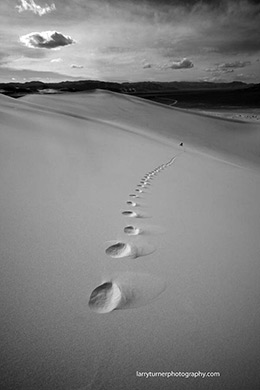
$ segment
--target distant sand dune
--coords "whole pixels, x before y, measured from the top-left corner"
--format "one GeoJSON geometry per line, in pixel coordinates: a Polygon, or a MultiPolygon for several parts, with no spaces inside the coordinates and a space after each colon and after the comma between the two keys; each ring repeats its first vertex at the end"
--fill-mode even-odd
{"type": "Polygon", "coordinates": [[[26,95],[15,104],[28,109],[30,105],[43,111],[52,112],[67,116],[72,115],[79,118],[97,121],[97,112],[99,116],[99,122],[104,123],[118,125],[118,121],[112,119],[117,116],[121,118],[121,128],[136,133],[140,132],[146,137],[166,143],[178,142],[182,141],[188,149],[201,149],[212,152],[210,154],[221,154],[225,160],[236,162],[243,160],[245,164],[260,164],[260,157],[258,151],[260,142],[259,123],[248,123],[209,116],[204,114],[174,107],[165,106],[139,98],[118,94],[108,91],[96,91],[98,92],[77,94],[77,104],[71,104],[71,94],[47,96],[41,95],[26,95]],[[100,110],[99,96],[106,104],[106,110],[100,110]],[[135,112],[134,117],[128,116],[129,108],[135,112]],[[149,115],[149,130],[146,124],[149,115]],[[86,97],[88,101],[88,107],[86,112],[86,97]],[[147,111],[147,115],[143,116],[143,110],[147,111]],[[124,111],[119,107],[125,107],[124,111]]]}

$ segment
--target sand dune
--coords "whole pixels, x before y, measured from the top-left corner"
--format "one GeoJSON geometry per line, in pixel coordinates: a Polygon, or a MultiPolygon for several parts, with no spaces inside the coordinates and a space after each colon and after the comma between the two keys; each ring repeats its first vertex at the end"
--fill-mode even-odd
{"type": "Polygon", "coordinates": [[[260,314],[259,310],[260,244],[260,214],[259,201],[260,181],[259,124],[232,121],[196,114],[131,97],[97,90],[93,93],[44,96],[30,96],[17,100],[0,95],[0,169],[1,191],[0,205],[1,305],[1,346],[0,389],[7,389],[187,389],[218,389],[243,388],[258,389],[258,368],[260,314]],[[147,379],[136,376],[136,372],[194,371],[216,371],[222,374],[217,378],[193,379],[156,377],[147,379]]]}
{"type": "Polygon", "coordinates": [[[259,164],[260,160],[258,146],[260,142],[259,127],[259,123],[244,123],[239,120],[224,119],[186,110],[166,106],[153,102],[148,102],[140,98],[122,95],[106,91],[99,91],[87,94],[77,94],[77,101],[72,104],[70,95],[61,95],[59,100],[56,96],[40,96],[27,95],[23,100],[31,103],[38,104],[46,110],[64,114],[70,116],[82,118],[88,118],[88,120],[110,123],[134,133],[141,134],[150,138],[154,138],[158,141],[170,144],[172,140],[182,142],[193,149],[198,147],[202,150],[211,150],[211,155],[216,151],[217,156],[221,155],[230,161],[231,159],[238,162],[243,159],[245,163],[254,163],[259,164]],[[86,108],[86,96],[87,95],[88,103],[86,108]],[[174,122],[171,118],[174,112],[174,122]]]}

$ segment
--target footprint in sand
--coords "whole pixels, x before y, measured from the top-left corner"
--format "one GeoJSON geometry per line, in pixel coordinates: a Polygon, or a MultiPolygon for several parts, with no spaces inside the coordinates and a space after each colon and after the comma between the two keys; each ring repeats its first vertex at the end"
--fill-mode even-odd
{"type": "MultiPolygon", "coordinates": [[[[120,274],[113,280],[105,282],[93,290],[90,296],[88,304],[90,309],[98,313],[108,313],[120,309],[131,309],[143,306],[149,303],[165,290],[166,286],[165,282],[155,278],[150,275],[132,273],[120,274]]],[[[115,242],[104,251],[107,255],[113,258],[135,258],[148,255],[154,252],[155,248],[151,245],[143,242],[142,245],[122,242],[115,242]]],[[[130,194],[130,198],[139,198],[139,195],[146,188],[159,172],[172,164],[176,157],[173,157],[170,161],[156,168],[150,172],[144,175],[140,182],[135,190],[138,194],[130,194]]],[[[143,232],[141,228],[131,225],[124,227],[124,233],[130,236],[140,235],[143,232]]],[[[129,217],[141,218],[141,215],[129,210],[125,210],[122,214],[129,217]]],[[[129,200],[125,203],[133,207],[137,206],[137,203],[129,200]]]]}
{"type": "Polygon", "coordinates": [[[130,257],[135,258],[137,254],[137,248],[127,243],[122,242],[118,242],[108,247],[105,251],[105,253],[111,257],[116,258],[130,257]]]}
{"type": "Polygon", "coordinates": [[[154,246],[144,242],[138,246],[136,245],[123,242],[116,242],[108,247],[105,251],[105,253],[109,256],[113,258],[132,258],[132,259],[144,256],[146,256],[155,252],[155,248],[154,246]]]}
{"type": "Polygon", "coordinates": [[[133,198],[138,198],[138,195],[136,194],[130,194],[129,196],[133,198]]]}
{"type": "Polygon", "coordinates": [[[137,227],[130,225],[126,226],[124,229],[124,233],[128,234],[129,235],[138,235],[142,233],[141,229],[137,227]]]}
{"type": "Polygon", "coordinates": [[[128,217],[137,218],[139,215],[135,212],[128,210],[122,212],[123,215],[128,217]]]}
{"type": "Polygon", "coordinates": [[[137,203],[132,201],[127,201],[126,204],[133,206],[131,207],[136,207],[137,205],[137,203]]]}
{"type": "Polygon", "coordinates": [[[142,212],[137,212],[139,213],[129,210],[124,210],[126,211],[122,211],[122,215],[126,216],[127,217],[134,218],[138,218],[143,219],[152,218],[151,216],[147,214],[142,212]]]}
{"type": "Polygon", "coordinates": [[[90,297],[88,305],[93,310],[98,313],[108,313],[116,309],[120,302],[122,297],[121,291],[117,284],[112,282],[105,282],[93,290],[90,297]]]}
{"type": "Polygon", "coordinates": [[[160,294],[164,292],[166,288],[166,284],[163,279],[147,274],[127,272],[127,273],[119,274],[110,280],[100,285],[94,289],[90,296],[88,304],[90,309],[95,312],[100,314],[104,314],[112,312],[115,310],[122,310],[139,308],[153,302],[160,294]]]}

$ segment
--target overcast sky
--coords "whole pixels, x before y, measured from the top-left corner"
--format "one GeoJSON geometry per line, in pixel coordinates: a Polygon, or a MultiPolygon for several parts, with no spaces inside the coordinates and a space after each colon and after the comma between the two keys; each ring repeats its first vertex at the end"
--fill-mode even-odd
{"type": "Polygon", "coordinates": [[[124,81],[156,80],[161,81],[184,80],[231,81],[260,82],[260,2],[251,0],[218,0],[212,1],[178,0],[23,0],[0,0],[0,82],[14,81],[47,80],[56,81],[75,78],[124,81]]]}

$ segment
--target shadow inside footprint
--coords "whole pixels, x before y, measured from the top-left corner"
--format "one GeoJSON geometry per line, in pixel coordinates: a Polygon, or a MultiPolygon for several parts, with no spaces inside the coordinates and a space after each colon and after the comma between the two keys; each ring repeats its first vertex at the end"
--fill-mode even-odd
{"type": "Polygon", "coordinates": [[[137,213],[132,211],[126,210],[127,211],[123,211],[122,214],[123,215],[128,217],[137,218],[138,216],[138,214],[137,213]]]}

